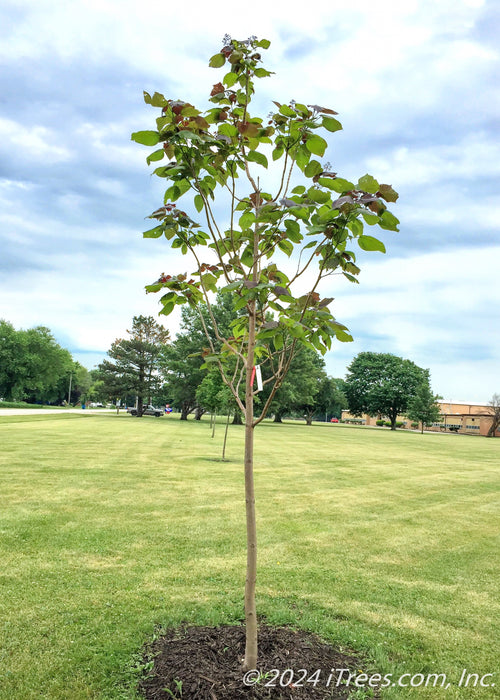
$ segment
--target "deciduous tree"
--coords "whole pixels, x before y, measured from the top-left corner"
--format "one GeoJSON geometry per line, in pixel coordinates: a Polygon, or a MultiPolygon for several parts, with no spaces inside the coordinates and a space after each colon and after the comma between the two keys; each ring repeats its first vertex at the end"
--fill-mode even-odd
{"type": "Polygon", "coordinates": [[[370,414],[387,416],[391,423],[391,429],[395,431],[397,416],[406,412],[410,401],[416,394],[418,387],[429,382],[429,375],[428,370],[422,369],[409,360],[385,353],[363,352],[356,356],[348,368],[344,389],[350,412],[355,415],[370,414]]]}
{"type": "Polygon", "coordinates": [[[429,426],[440,420],[441,414],[440,408],[437,401],[443,397],[433,394],[430,386],[429,381],[424,381],[417,388],[414,396],[410,399],[406,413],[408,418],[421,423],[421,432],[423,433],[425,426],[429,426]]]}
{"type": "Polygon", "coordinates": [[[244,461],[247,538],[247,570],[245,590],[246,643],[244,668],[257,667],[257,621],[255,599],[257,550],[253,464],[254,429],[263,419],[290,366],[299,343],[324,353],[334,340],[351,341],[347,328],[336,320],[328,307],[333,299],[320,295],[320,282],[334,273],[354,282],[359,271],[353,247],[384,252],[384,243],[364,232],[364,223],[396,231],[398,222],[385,205],[398,197],[390,185],[380,184],[369,174],[352,183],[320,161],[329,145],[320,131],[332,133],[342,128],[333,109],[317,104],[277,103],[266,119],[250,112],[256,81],[272,74],[262,66],[262,53],[271,42],[253,37],[243,42],[226,37],[222,49],[210,59],[210,67],[228,67],[221,81],[214,84],[210,92],[211,106],[203,112],[187,101],[144,92],[145,102],[160,111],[153,130],[134,132],[132,140],[156,148],[146,159],[156,165],[154,172],[167,183],[163,202],[151,216],[156,226],[143,234],[147,239],[167,238],[173,248],[190,255],[194,265],[192,274],[163,273],[147,289],[151,292],[162,292],[163,313],[168,315],[178,303],[205,307],[212,321],[215,340],[206,327],[207,345],[204,355],[206,365],[216,365],[245,417],[245,452],[244,461]],[[223,335],[212,316],[212,296],[219,289],[235,297],[235,307],[243,315],[233,320],[230,335],[223,335]],[[272,387],[267,400],[254,412],[254,367],[258,363],[270,369],[266,382],[272,387]],[[265,186],[260,176],[269,168],[269,156],[278,170],[265,186]],[[221,194],[225,213],[218,219],[215,204],[221,194]],[[192,202],[199,216],[186,212],[192,202]],[[182,198],[190,200],[184,208],[176,203],[182,198]],[[293,265],[282,263],[294,253],[293,265]],[[298,185],[293,178],[303,176],[298,185]]]}

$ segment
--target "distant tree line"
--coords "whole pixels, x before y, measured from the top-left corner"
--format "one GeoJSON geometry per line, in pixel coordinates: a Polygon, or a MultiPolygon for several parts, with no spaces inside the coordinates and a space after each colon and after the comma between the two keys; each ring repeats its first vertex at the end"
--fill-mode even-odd
{"type": "MultiPolygon", "coordinates": [[[[231,294],[219,295],[210,312],[183,306],[180,329],[175,338],[171,339],[169,331],[150,316],[135,316],[125,338],[117,338],[108,350],[107,357],[96,369],[89,371],[73,359],[70,353],[58,344],[48,328],[41,326],[26,330],[16,330],[8,321],[0,320],[0,399],[49,404],[84,401],[103,403],[120,401],[122,405],[136,405],[140,416],[144,404],[171,405],[185,421],[192,413],[197,420],[205,413],[232,415],[234,423],[241,423],[241,416],[235,400],[223,382],[220,374],[210,362],[205,329],[212,335],[213,344],[217,343],[215,326],[228,338],[238,317],[231,294]]],[[[273,398],[269,413],[279,423],[285,417],[302,418],[309,424],[314,420],[329,420],[333,417],[340,418],[343,409],[348,408],[353,415],[368,415],[388,418],[392,429],[396,428],[397,417],[404,414],[424,427],[439,419],[438,396],[431,391],[429,372],[410,361],[387,353],[362,352],[350,363],[345,380],[328,376],[321,355],[311,347],[301,345],[297,348],[288,373],[273,398]]],[[[268,400],[271,385],[264,369],[262,378],[263,387],[256,400],[263,404],[268,400]]],[[[495,420],[500,420],[498,407],[495,420]]]]}
{"type": "Polygon", "coordinates": [[[40,326],[26,330],[16,330],[12,324],[4,320],[0,320],[0,398],[6,401],[24,401],[29,403],[52,404],[60,404],[66,401],[73,403],[79,400],[89,390],[92,379],[87,369],[73,359],[69,351],[61,347],[56,341],[48,328],[40,326]]]}

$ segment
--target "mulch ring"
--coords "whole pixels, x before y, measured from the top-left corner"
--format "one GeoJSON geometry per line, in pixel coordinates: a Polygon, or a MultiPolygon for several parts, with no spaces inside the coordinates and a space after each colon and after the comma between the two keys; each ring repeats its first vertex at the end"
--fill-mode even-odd
{"type": "MultiPolygon", "coordinates": [[[[277,628],[260,624],[259,629],[259,672],[250,672],[246,684],[241,666],[245,645],[245,631],[243,626],[187,627],[171,630],[151,644],[146,650],[145,661],[154,660],[154,667],[140,683],[139,690],[147,700],[161,700],[176,698],[184,700],[254,700],[273,699],[344,700],[357,690],[354,679],[363,669],[362,661],[358,657],[340,652],[310,633],[285,627],[277,628]],[[354,675],[349,682],[349,673],[354,675]]],[[[365,684],[367,697],[378,698],[379,692],[365,684]]]]}

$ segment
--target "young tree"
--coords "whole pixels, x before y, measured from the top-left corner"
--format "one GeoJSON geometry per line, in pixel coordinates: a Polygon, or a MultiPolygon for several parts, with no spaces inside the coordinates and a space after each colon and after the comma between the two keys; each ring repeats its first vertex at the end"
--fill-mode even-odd
{"type": "Polygon", "coordinates": [[[116,396],[133,392],[137,397],[137,415],[142,417],[144,399],[150,400],[158,382],[159,357],[163,349],[170,339],[169,331],[155,321],[152,317],[136,316],[133,320],[132,329],[126,332],[130,334],[130,339],[118,339],[114,341],[107,355],[114,361],[105,360],[99,366],[100,376],[112,394],[116,396]]]}
{"type": "Polygon", "coordinates": [[[488,411],[492,417],[492,423],[487,433],[487,437],[495,437],[497,431],[500,426],[500,394],[494,393],[492,398],[488,404],[488,411]]]}
{"type": "Polygon", "coordinates": [[[261,53],[271,42],[254,37],[242,42],[225,37],[223,48],[209,60],[213,68],[229,67],[222,80],[214,85],[210,93],[211,107],[203,112],[188,102],[144,93],[145,102],[160,110],[154,130],[133,133],[132,140],[147,146],[160,146],[147,157],[148,164],[167,158],[167,164],[157,166],[154,172],[168,183],[163,204],[150,216],[158,223],[143,235],[147,238],[167,237],[173,247],[193,257],[193,274],[163,274],[146,289],[150,292],[162,291],[163,314],[170,314],[176,304],[204,305],[211,319],[215,340],[206,327],[207,345],[204,355],[206,365],[216,364],[245,418],[244,468],[247,533],[247,571],[245,589],[246,644],[244,668],[257,667],[257,622],[255,600],[257,550],[253,464],[254,431],[266,413],[289,368],[299,343],[325,353],[334,339],[351,341],[345,326],[336,321],[328,307],[332,299],[319,296],[320,281],[334,273],[354,282],[359,271],[351,244],[356,243],[364,250],[385,251],[382,241],[364,233],[364,223],[395,231],[399,221],[387,210],[385,202],[395,202],[397,195],[390,185],[380,184],[368,174],[355,183],[342,178],[320,161],[328,145],[319,130],[334,132],[342,128],[331,108],[294,102],[278,104],[266,120],[251,114],[250,107],[256,80],[271,75],[261,64],[261,53]],[[233,320],[230,336],[222,334],[212,314],[212,294],[219,289],[235,297],[235,309],[243,314],[233,320]],[[266,381],[272,388],[266,401],[254,413],[254,375],[257,362],[270,368],[266,381]],[[261,184],[260,174],[269,167],[268,155],[278,168],[274,193],[261,184]],[[199,223],[175,202],[189,194],[204,224],[199,223]],[[220,194],[226,209],[220,221],[215,217],[220,194]],[[299,185],[292,180],[297,173],[304,177],[299,185]],[[295,253],[292,265],[281,262],[295,253]]]}
{"type": "Polygon", "coordinates": [[[410,401],[415,395],[419,386],[423,383],[429,383],[429,373],[408,360],[389,354],[384,353],[362,352],[357,355],[348,368],[344,388],[350,412],[357,416],[365,413],[372,415],[380,414],[388,417],[391,422],[391,430],[396,430],[396,420],[398,415],[406,412],[410,401]]]}
{"type": "Polygon", "coordinates": [[[347,408],[347,400],[343,391],[345,383],[343,379],[326,376],[322,379],[316,399],[316,412],[326,416],[341,418],[342,409],[347,408]]]}
{"type": "Polygon", "coordinates": [[[409,419],[421,423],[421,432],[423,435],[424,426],[430,426],[435,422],[439,421],[441,414],[440,408],[437,401],[443,398],[438,395],[434,395],[430,386],[429,381],[424,381],[417,388],[415,394],[409,401],[406,414],[409,419]]]}

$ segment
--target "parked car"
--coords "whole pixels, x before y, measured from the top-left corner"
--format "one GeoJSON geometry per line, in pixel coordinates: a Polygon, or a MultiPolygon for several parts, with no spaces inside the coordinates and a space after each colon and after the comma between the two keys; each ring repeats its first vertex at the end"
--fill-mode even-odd
{"type": "Polygon", "coordinates": [[[330,422],[333,423],[339,423],[339,419],[335,417],[333,417],[330,422]]]}
{"type": "MultiPolygon", "coordinates": [[[[142,415],[151,415],[157,417],[163,416],[163,409],[157,408],[152,405],[144,405],[143,408],[142,415]]],[[[137,408],[131,407],[132,408],[127,408],[127,412],[134,416],[138,415],[137,414],[137,408]]]]}

